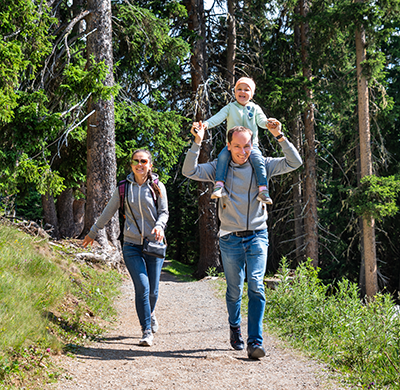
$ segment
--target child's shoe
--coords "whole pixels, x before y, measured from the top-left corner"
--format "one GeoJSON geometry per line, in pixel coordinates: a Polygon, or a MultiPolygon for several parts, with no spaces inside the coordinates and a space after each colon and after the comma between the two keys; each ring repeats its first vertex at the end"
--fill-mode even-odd
{"type": "Polygon", "coordinates": [[[211,196],[211,199],[216,199],[221,198],[225,196],[227,196],[227,194],[223,186],[216,185],[213,190],[213,192],[211,196]]]}
{"type": "Polygon", "coordinates": [[[270,198],[268,190],[263,190],[261,191],[260,191],[257,197],[257,200],[263,203],[267,204],[272,205],[273,203],[272,199],[270,198]]]}

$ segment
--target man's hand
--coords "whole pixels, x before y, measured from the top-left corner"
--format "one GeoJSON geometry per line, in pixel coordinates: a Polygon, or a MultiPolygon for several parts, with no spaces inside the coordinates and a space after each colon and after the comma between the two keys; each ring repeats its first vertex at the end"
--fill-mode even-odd
{"type": "Polygon", "coordinates": [[[282,134],[282,126],[280,122],[277,119],[273,118],[269,118],[266,123],[266,126],[273,136],[276,137],[281,134],[282,134]]]}
{"type": "Polygon", "coordinates": [[[199,122],[194,122],[191,129],[191,133],[193,134],[195,138],[194,140],[196,144],[201,145],[203,139],[205,134],[206,127],[201,121],[199,122]]]}

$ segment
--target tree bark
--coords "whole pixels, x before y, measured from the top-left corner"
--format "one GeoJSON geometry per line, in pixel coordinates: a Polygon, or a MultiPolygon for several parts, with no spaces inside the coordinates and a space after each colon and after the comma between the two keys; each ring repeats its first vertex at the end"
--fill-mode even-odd
{"type": "Polygon", "coordinates": [[[74,223],[75,228],[74,237],[79,237],[81,234],[84,228],[85,212],[85,203],[86,203],[84,199],[75,199],[72,206],[73,209],[74,223]]]}
{"type": "Polygon", "coordinates": [[[58,196],[57,201],[57,212],[59,224],[59,230],[61,238],[74,237],[75,230],[75,226],[73,212],[73,204],[74,200],[73,191],[71,188],[65,190],[58,196]]]}
{"type": "MultiPolygon", "coordinates": [[[[303,197],[302,184],[302,174],[300,170],[296,170],[293,174],[293,192],[294,214],[295,247],[296,263],[299,264],[305,260],[304,239],[304,223],[302,212],[303,206],[302,195],[303,197]]],[[[303,150],[302,139],[302,135],[301,118],[297,115],[292,115],[296,118],[292,121],[291,126],[293,139],[293,143],[297,150],[299,151],[303,150]]],[[[301,30],[299,25],[297,22],[294,27],[294,44],[295,56],[301,49],[301,30]]],[[[300,16],[300,8],[298,4],[295,8],[295,14],[300,16]]]]}
{"type": "Polygon", "coordinates": [[[228,24],[227,29],[227,34],[228,38],[227,45],[227,73],[226,78],[230,86],[230,88],[234,88],[235,78],[235,74],[236,52],[236,38],[237,40],[236,31],[236,20],[235,16],[236,8],[236,0],[228,0],[228,11],[227,20],[228,24]]]}
{"type": "MultiPolygon", "coordinates": [[[[116,187],[115,127],[114,118],[114,99],[107,100],[89,101],[88,112],[96,111],[88,118],[87,143],[87,191],[84,234],[87,233],[106,205],[116,187]]],[[[87,36],[87,48],[88,60],[89,62],[92,54],[96,62],[104,61],[109,70],[104,83],[107,87],[114,84],[113,74],[111,4],[111,0],[87,0],[88,7],[91,12],[87,19],[88,31],[95,31],[87,36]]],[[[114,246],[121,248],[118,239],[119,231],[118,215],[115,215],[105,229],[99,232],[97,239],[102,246],[108,247],[110,241],[114,246]]]]}
{"type": "Polygon", "coordinates": [[[53,230],[51,232],[51,236],[54,238],[58,239],[60,236],[59,232],[57,214],[54,199],[55,198],[51,195],[47,194],[41,196],[43,212],[44,225],[48,224],[52,226],[53,230]]]}
{"type": "MultiPolygon", "coordinates": [[[[312,263],[314,267],[318,267],[318,222],[317,203],[316,180],[316,148],[315,141],[314,118],[313,93],[311,88],[305,87],[307,99],[307,106],[304,115],[305,154],[305,183],[304,192],[305,214],[305,221],[304,225],[307,243],[306,250],[306,256],[312,259],[312,263]]],[[[301,24],[301,36],[303,75],[307,80],[312,81],[312,72],[311,67],[308,62],[309,38],[308,39],[309,30],[308,23],[304,21],[301,24]]],[[[303,19],[308,15],[310,1],[306,0],[300,0],[300,12],[303,19]]]]}
{"type": "MultiPolygon", "coordinates": [[[[211,183],[198,182],[199,199],[198,203],[199,217],[199,231],[200,249],[198,266],[195,276],[200,278],[205,276],[207,272],[211,267],[221,271],[221,264],[219,254],[219,246],[217,234],[218,230],[217,209],[217,203],[210,199],[213,188],[211,183]]],[[[195,32],[199,37],[194,44],[191,60],[191,71],[193,96],[197,95],[200,85],[205,86],[207,74],[204,5],[203,0],[191,0],[185,3],[188,11],[189,19],[189,29],[195,32]]],[[[199,159],[200,163],[209,162],[212,149],[212,134],[210,130],[207,130],[203,141],[199,159]]],[[[208,112],[208,101],[202,100],[198,110],[195,114],[196,121],[203,120],[206,112],[208,112]]],[[[201,100],[205,96],[200,96],[201,100]]]]}
{"type": "MultiPolygon", "coordinates": [[[[305,260],[304,241],[304,233],[302,213],[302,179],[300,170],[296,170],[293,174],[293,191],[294,213],[295,247],[296,259],[297,265],[305,260]]],[[[300,125],[299,118],[292,122],[292,129],[293,143],[297,150],[302,150],[302,142],[300,125]]]]}
{"type": "MultiPolygon", "coordinates": [[[[361,178],[372,174],[371,136],[370,132],[369,109],[368,83],[366,77],[362,74],[363,68],[362,62],[366,60],[366,41],[365,32],[362,26],[358,26],[355,35],[356,46],[358,105],[359,133],[360,141],[360,162],[361,178]]],[[[378,292],[377,273],[376,248],[375,241],[375,222],[374,218],[363,216],[362,220],[363,246],[365,266],[365,275],[366,295],[371,298],[378,292]]]]}

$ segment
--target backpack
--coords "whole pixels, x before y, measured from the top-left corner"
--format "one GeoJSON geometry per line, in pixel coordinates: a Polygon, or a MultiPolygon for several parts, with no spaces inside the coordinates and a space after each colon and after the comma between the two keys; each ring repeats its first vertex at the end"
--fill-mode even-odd
{"type": "MultiPolygon", "coordinates": [[[[122,242],[123,242],[123,234],[125,218],[125,202],[124,204],[125,196],[126,192],[127,194],[127,189],[129,182],[125,179],[120,181],[117,185],[119,190],[120,202],[119,214],[120,228],[120,235],[118,239],[122,242]]],[[[150,187],[150,188],[152,195],[156,207],[157,209],[157,202],[158,198],[157,195],[151,186],[150,187]]],[[[157,177],[154,181],[154,183],[158,185],[159,180],[157,177]]]]}

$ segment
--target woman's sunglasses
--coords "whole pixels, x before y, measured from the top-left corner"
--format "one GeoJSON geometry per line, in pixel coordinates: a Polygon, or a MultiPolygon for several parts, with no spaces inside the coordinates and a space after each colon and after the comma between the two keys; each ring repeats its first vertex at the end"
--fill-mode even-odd
{"type": "Polygon", "coordinates": [[[136,165],[135,166],[139,164],[139,163],[143,165],[146,165],[148,162],[148,160],[144,159],[133,159],[132,161],[132,165],[136,165]]]}

